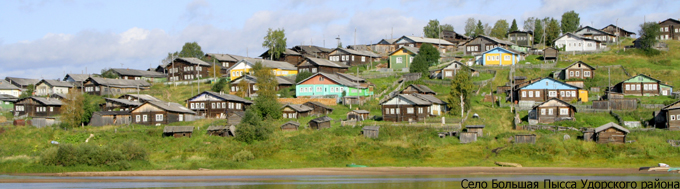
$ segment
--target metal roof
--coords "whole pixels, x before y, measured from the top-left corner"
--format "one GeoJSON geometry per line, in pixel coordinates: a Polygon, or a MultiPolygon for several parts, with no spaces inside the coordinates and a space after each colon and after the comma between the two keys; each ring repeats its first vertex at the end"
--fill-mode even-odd
{"type": "Polygon", "coordinates": [[[16,86],[11,84],[8,82],[0,82],[0,89],[5,90],[20,90],[20,88],[16,86]]]}
{"type": "Polygon", "coordinates": [[[318,106],[322,107],[326,109],[332,110],[334,109],[326,105],[316,101],[307,101],[309,102],[305,102],[305,104],[308,103],[318,106]]]}
{"type": "Polygon", "coordinates": [[[341,64],[343,63],[331,61],[330,60],[317,58],[307,57],[306,59],[307,61],[301,65],[299,66],[303,66],[305,64],[310,64],[319,66],[323,66],[339,68],[348,68],[348,66],[341,64]]]}
{"type": "Polygon", "coordinates": [[[144,101],[161,101],[161,100],[157,98],[147,94],[126,94],[119,97],[117,98],[122,99],[123,99],[127,96],[129,96],[140,99],[144,101]]]}
{"type": "Polygon", "coordinates": [[[31,98],[37,102],[38,102],[45,105],[50,106],[60,106],[63,104],[61,100],[53,98],[38,97],[32,96],[33,97],[28,97],[17,100],[17,102],[23,101],[25,99],[31,98]]]}
{"type": "Polygon", "coordinates": [[[97,84],[106,86],[117,87],[125,87],[129,88],[144,87],[149,87],[152,85],[147,82],[143,80],[135,80],[115,79],[96,77],[91,77],[87,80],[91,80],[97,84]]]}
{"type": "Polygon", "coordinates": [[[184,132],[193,132],[194,128],[193,126],[165,126],[163,130],[163,133],[167,133],[184,132]]]}
{"type": "Polygon", "coordinates": [[[109,101],[131,106],[139,106],[143,104],[140,102],[131,101],[126,99],[109,98],[105,98],[105,101],[109,102],[109,101]]]}
{"type": "Polygon", "coordinates": [[[227,94],[225,93],[221,94],[217,92],[209,91],[205,91],[193,97],[189,98],[189,100],[199,96],[203,94],[208,94],[215,97],[222,99],[226,101],[230,101],[241,102],[247,104],[252,104],[253,102],[249,100],[239,97],[235,95],[227,94]]]}
{"type": "Polygon", "coordinates": [[[66,81],[68,77],[74,78],[72,79],[76,81],[76,82],[83,81],[87,80],[91,75],[92,74],[66,74],[63,80],[66,81]]]}
{"type": "Polygon", "coordinates": [[[69,82],[54,80],[46,80],[44,79],[40,81],[35,85],[37,85],[41,83],[45,83],[53,87],[65,87],[72,88],[73,86],[73,84],[69,82]]]}
{"type": "Polygon", "coordinates": [[[36,84],[41,80],[37,79],[21,78],[13,77],[6,77],[5,80],[7,81],[11,81],[21,86],[27,86],[31,84],[35,85],[36,84]]]}
{"type": "Polygon", "coordinates": [[[308,112],[314,110],[311,107],[299,104],[292,104],[288,103],[284,105],[283,104],[282,108],[289,107],[297,112],[308,112]]]}
{"type": "MultiPolygon", "coordinates": [[[[241,79],[245,78],[245,80],[249,83],[256,83],[258,78],[252,75],[243,75],[232,81],[231,82],[232,84],[236,84],[240,82],[241,79]]],[[[286,85],[291,85],[295,84],[294,81],[291,80],[284,76],[277,76],[275,77],[279,85],[283,84],[286,85]]]]}
{"type": "Polygon", "coordinates": [[[94,114],[105,115],[131,115],[131,112],[127,111],[97,111],[99,112],[94,112],[94,114]]]}
{"type": "Polygon", "coordinates": [[[323,116],[323,117],[316,118],[311,120],[310,122],[317,122],[315,123],[325,122],[332,121],[333,119],[327,116],[323,116]]]}
{"type": "Polygon", "coordinates": [[[142,70],[131,69],[121,68],[112,68],[111,70],[121,76],[135,76],[153,78],[163,78],[167,77],[167,75],[159,72],[142,70]]]}
{"type": "Polygon", "coordinates": [[[284,125],[291,124],[296,126],[300,126],[300,123],[299,123],[295,121],[289,121],[281,125],[283,126],[284,125]]]}
{"type": "Polygon", "coordinates": [[[603,125],[596,128],[594,132],[597,133],[605,130],[609,128],[613,127],[620,130],[625,132],[626,133],[630,133],[630,131],[623,127],[619,125],[612,122],[610,122],[608,123],[603,125]]]}
{"type": "Polygon", "coordinates": [[[197,58],[189,57],[179,57],[174,60],[181,60],[188,63],[196,65],[205,66],[211,66],[211,64],[197,58]]]}
{"type": "Polygon", "coordinates": [[[416,93],[414,94],[410,94],[412,95],[426,101],[428,101],[434,104],[448,104],[442,100],[438,98],[433,95],[420,94],[416,93]]]}
{"type": "Polygon", "coordinates": [[[171,102],[155,101],[149,101],[143,104],[150,104],[166,111],[172,112],[185,113],[196,114],[195,112],[187,108],[180,104],[171,102]]]}
{"type": "Polygon", "coordinates": [[[404,36],[402,37],[396,41],[395,42],[395,43],[403,38],[404,38],[408,39],[417,43],[426,43],[447,45],[454,45],[454,44],[450,42],[443,39],[433,38],[428,38],[412,36],[404,36]]]}
{"type": "Polygon", "coordinates": [[[370,51],[365,51],[357,50],[342,48],[337,48],[334,50],[332,51],[338,51],[336,50],[347,52],[345,53],[357,55],[366,56],[374,58],[378,58],[381,57],[381,56],[370,51]]]}

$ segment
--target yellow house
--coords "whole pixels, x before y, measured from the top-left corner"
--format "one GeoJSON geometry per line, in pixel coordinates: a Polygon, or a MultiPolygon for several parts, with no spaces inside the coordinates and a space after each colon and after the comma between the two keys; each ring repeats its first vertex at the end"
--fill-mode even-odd
{"type": "Polygon", "coordinates": [[[271,68],[272,72],[277,76],[284,76],[297,75],[297,68],[289,63],[281,61],[276,61],[250,58],[246,58],[241,60],[228,69],[227,71],[232,81],[244,75],[251,74],[252,68],[257,62],[261,62],[265,67],[271,68]]]}
{"type": "Polygon", "coordinates": [[[579,94],[579,98],[581,99],[581,102],[588,102],[588,91],[584,90],[578,90],[579,94]]]}
{"type": "Polygon", "coordinates": [[[490,50],[483,53],[482,52],[481,60],[479,61],[481,65],[488,66],[505,66],[514,65],[520,61],[520,55],[514,52],[500,47],[497,47],[490,50]]]}

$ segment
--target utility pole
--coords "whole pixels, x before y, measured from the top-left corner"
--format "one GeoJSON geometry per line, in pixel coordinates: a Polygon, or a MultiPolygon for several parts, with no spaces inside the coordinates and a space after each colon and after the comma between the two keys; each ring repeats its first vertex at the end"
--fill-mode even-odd
{"type": "Polygon", "coordinates": [[[609,95],[611,92],[611,75],[610,68],[612,67],[608,67],[608,79],[607,94],[608,106],[608,110],[611,111],[611,106],[610,99],[611,99],[609,95]]]}
{"type": "Polygon", "coordinates": [[[213,60],[213,71],[215,79],[215,82],[217,82],[217,78],[216,71],[218,65],[216,65],[216,62],[214,57],[213,60]]]}

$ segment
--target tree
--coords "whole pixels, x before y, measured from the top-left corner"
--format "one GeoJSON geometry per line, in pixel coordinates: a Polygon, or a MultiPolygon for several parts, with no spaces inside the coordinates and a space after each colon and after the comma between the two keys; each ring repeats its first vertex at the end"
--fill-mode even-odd
{"type": "Polygon", "coordinates": [[[461,71],[456,74],[451,83],[449,96],[447,98],[448,107],[451,109],[450,113],[454,115],[460,113],[461,117],[465,116],[464,115],[464,111],[468,109],[471,105],[470,98],[474,89],[474,85],[470,76],[469,70],[465,69],[461,69],[461,71]]]}
{"type": "Polygon", "coordinates": [[[72,88],[68,94],[67,94],[66,98],[62,100],[63,104],[61,108],[62,115],[61,116],[62,123],[62,127],[69,128],[76,127],[80,125],[83,118],[83,115],[85,111],[83,107],[83,102],[84,98],[82,93],[72,88]]]}
{"type": "Polygon", "coordinates": [[[412,73],[422,73],[423,75],[422,74],[421,78],[427,76],[428,70],[429,68],[428,63],[425,57],[424,56],[416,55],[413,60],[413,61],[409,67],[409,72],[412,73]]]}
{"type": "Polygon", "coordinates": [[[308,71],[302,71],[300,72],[296,75],[296,77],[295,82],[297,83],[303,80],[308,78],[314,74],[308,71]]]}
{"type": "Polygon", "coordinates": [[[221,71],[222,68],[220,64],[219,66],[219,63],[214,63],[209,69],[209,74],[208,72],[209,77],[215,78],[219,78],[221,75],[220,71],[221,71]]]}
{"type": "Polygon", "coordinates": [[[660,26],[658,23],[654,22],[647,22],[640,25],[641,29],[639,31],[640,37],[638,40],[638,42],[643,50],[648,51],[650,51],[654,45],[658,42],[658,38],[660,31],[660,26]]]}
{"type": "Polygon", "coordinates": [[[270,57],[271,60],[278,59],[282,53],[284,53],[286,49],[287,43],[286,45],[287,39],[285,36],[285,31],[283,28],[275,30],[272,30],[270,27],[267,32],[267,34],[264,38],[264,42],[262,43],[262,47],[266,47],[269,51],[270,57]]]}
{"type": "Polygon", "coordinates": [[[116,79],[120,76],[119,75],[115,73],[112,69],[108,68],[106,68],[101,70],[100,76],[104,78],[109,78],[116,79]]]}
{"type": "Polygon", "coordinates": [[[454,31],[454,27],[450,24],[443,24],[445,25],[441,25],[441,31],[454,31]]]}
{"type": "Polygon", "coordinates": [[[485,23],[483,27],[484,29],[484,34],[486,35],[490,35],[492,30],[492,27],[487,23],[485,23]]]}
{"type": "Polygon", "coordinates": [[[260,141],[267,140],[269,136],[272,131],[272,129],[265,124],[262,120],[263,118],[259,115],[255,109],[250,108],[245,111],[245,115],[241,121],[237,126],[237,132],[235,139],[239,141],[247,143],[251,143],[255,141],[260,141]]]}
{"type": "Polygon", "coordinates": [[[543,24],[542,20],[538,19],[535,19],[534,22],[534,43],[537,44],[542,42],[543,37],[544,33],[543,28],[544,27],[543,24]]]}
{"type": "Polygon", "coordinates": [[[423,30],[425,37],[430,38],[439,38],[439,28],[440,24],[438,20],[436,19],[434,20],[429,20],[428,24],[425,26],[424,26],[423,30]]]}
{"type": "Polygon", "coordinates": [[[481,35],[485,35],[484,26],[481,21],[482,20],[478,20],[477,26],[476,27],[474,31],[474,37],[480,36],[481,35]]]}
{"type": "Polygon", "coordinates": [[[552,18],[550,18],[550,20],[547,25],[546,30],[546,44],[549,46],[553,46],[554,40],[558,38],[560,34],[560,27],[559,23],[556,19],[552,18]]]}
{"type": "Polygon", "coordinates": [[[211,91],[216,92],[224,91],[224,88],[228,85],[228,81],[227,83],[226,78],[222,78],[212,86],[211,91]]]}
{"type": "Polygon", "coordinates": [[[414,73],[422,73],[422,77],[429,77],[429,67],[438,63],[439,58],[440,54],[436,48],[430,44],[424,43],[420,48],[418,53],[415,57],[409,68],[409,72],[414,73]]]}
{"type": "Polygon", "coordinates": [[[516,20],[514,18],[512,22],[512,23],[508,32],[508,33],[516,31],[519,31],[516,20]]]}
{"type": "Polygon", "coordinates": [[[277,100],[277,91],[278,83],[275,76],[272,72],[270,68],[263,66],[261,62],[256,62],[252,69],[253,69],[254,75],[257,79],[255,86],[257,86],[257,91],[258,97],[255,99],[253,107],[256,112],[263,118],[268,119],[278,119],[282,117],[280,105],[277,100]]]}
{"type": "Polygon", "coordinates": [[[243,79],[237,84],[237,90],[235,95],[239,96],[240,97],[246,97],[246,96],[248,93],[249,87],[249,83],[243,79]]]}
{"type": "Polygon", "coordinates": [[[19,98],[24,98],[33,96],[35,87],[34,86],[33,84],[29,84],[27,87],[27,89],[20,94],[19,98]]]}
{"type": "Polygon", "coordinates": [[[201,50],[201,46],[200,46],[195,42],[189,42],[185,43],[181,50],[178,54],[178,57],[190,57],[197,58],[201,59],[204,58],[205,53],[201,50]]]}
{"type": "Polygon", "coordinates": [[[506,38],[508,33],[509,27],[509,25],[506,20],[502,19],[496,22],[492,30],[491,31],[490,35],[497,38],[502,39],[506,38]]]}
{"type": "Polygon", "coordinates": [[[562,33],[564,33],[573,32],[577,30],[580,24],[580,21],[579,14],[572,10],[573,11],[566,12],[562,15],[561,24],[561,29],[562,33]]]}
{"type": "Polygon", "coordinates": [[[536,18],[532,17],[529,17],[524,21],[523,26],[524,31],[533,31],[535,34],[535,26],[536,18]]]}
{"type": "Polygon", "coordinates": [[[475,20],[475,19],[471,17],[467,19],[465,23],[466,23],[465,25],[464,32],[465,30],[465,35],[470,37],[477,37],[475,36],[474,36],[475,30],[476,29],[475,20]]]}

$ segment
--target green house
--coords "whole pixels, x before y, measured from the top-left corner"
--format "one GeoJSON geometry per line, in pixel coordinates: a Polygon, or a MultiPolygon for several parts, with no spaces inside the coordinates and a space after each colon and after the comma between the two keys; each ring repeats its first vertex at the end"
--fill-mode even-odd
{"type": "Polygon", "coordinates": [[[405,68],[408,69],[414,58],[418,53],[419,49],[415,47],[403,46],[401,47],[395,51],[389,54],[389,68],[394,70],[397,71],[407,71],[403,69],[405,68]]]}

